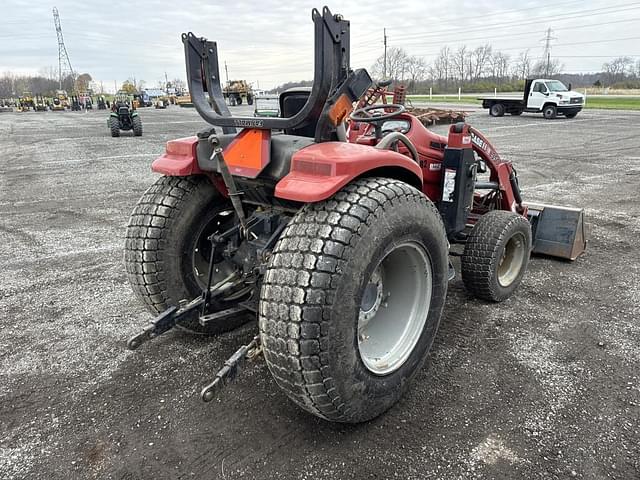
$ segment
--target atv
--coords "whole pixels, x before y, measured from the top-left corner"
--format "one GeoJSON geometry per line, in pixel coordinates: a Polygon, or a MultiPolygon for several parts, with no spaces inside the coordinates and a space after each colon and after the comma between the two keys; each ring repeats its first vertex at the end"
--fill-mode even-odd
{"type": "Polygon", "coordinates": [[[220,86],[216,43],[190,33],[182,35],[191,100],[201,117],[212,126],[191,137],[171,141],[151,168],[162,176],[146,191],[134,209],[127,228],[125,254],[126,272],[135,292],[156,318],[127,344],[131,350],[175,327],[197,334],[214,336],[257,318],[257,333],[251,342],[239,348],[201,393],[203,401],[212,401],[240,372],[244,362],[262,353],[277,384],[292,401],[310,413],[329,421],[363,422],[382,414],[399,400],[426,359],[440,323],[449,282],[456,274],[449,255],[460,255],[462,280],[469,292],[480,299],[499,302],[514,294],[526,271],[531,251],[574,259],[585,247],[582,210],[524,204],[514,165],[500,157],[483,134],[463,122],[451,126],[447,136],[435,135],[399,104],[354,106],[373,85],[367,70],[349,68],[349,22],[325,9],[313,11],[316,55],[312,90],[290,90],[279,96],[281,118],[231,117],[220,86]]]}
{"type": "Polygon", "coordinates": [[[142,123],[138,113],[132,106],[130,99],[119,95],[113,102],[111,112],[107,122],[112,137],[119,137],[121,130],[126,131],[133,130],[134,136],[141,136],[143,132],[142,123]]]}

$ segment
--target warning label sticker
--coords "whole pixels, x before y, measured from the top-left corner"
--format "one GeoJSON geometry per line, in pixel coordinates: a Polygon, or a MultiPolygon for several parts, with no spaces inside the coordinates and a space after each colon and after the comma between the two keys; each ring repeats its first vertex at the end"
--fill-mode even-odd
{"type": "Polygon", "coordinates": [[[452,169],[445,169],[443,190],[442,193],[442,201],[447,202],[453,202],[454,196],[455,186],[456,170],[452,169]]]}

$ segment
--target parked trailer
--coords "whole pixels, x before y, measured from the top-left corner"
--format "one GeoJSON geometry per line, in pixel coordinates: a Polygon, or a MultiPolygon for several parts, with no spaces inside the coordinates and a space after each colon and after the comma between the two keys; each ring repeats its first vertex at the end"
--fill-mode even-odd
{"type": "Polygon", "coordinates": [[[542,113],[545,119],[555,119],[559,113],[567,118],[574,118],[583,108],[585,101],[585,96],[568,88],[561,81],[546,79],[527,79],[525,83],[524,97],[509,96],[481,97],[477,98],[482,101],[482,107],[489,109],[490,116],[500,117],[507,113],[514,115],[520,115],[524,112],[537,113],[542,113]]]}

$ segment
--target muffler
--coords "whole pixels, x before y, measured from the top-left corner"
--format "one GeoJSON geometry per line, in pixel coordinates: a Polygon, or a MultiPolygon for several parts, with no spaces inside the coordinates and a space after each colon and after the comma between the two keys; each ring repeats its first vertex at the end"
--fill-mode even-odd
{"type": "Polygon", "coordinates": [[[584,209],[540,204],[528,204],[528,217],[532,230],[532,253],[557,257],[574,260],[585,251],[587,242],[587,230],[584,220],[584,209]]]}

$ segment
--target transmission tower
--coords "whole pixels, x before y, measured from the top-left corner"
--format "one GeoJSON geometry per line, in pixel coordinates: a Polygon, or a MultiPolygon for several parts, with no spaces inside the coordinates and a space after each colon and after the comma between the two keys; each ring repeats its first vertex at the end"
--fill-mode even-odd
{"type": "Polygon", "coordinates": [[[75,82],[75,76],[64,41],[58,10],[54,6],[53,11],[54,22],[57,36],[59,59],[59,88],[62,89],[63,78],[70,73],[75,82]]]}
{"type": "Polygon", "coordinates": [[[552,29],[548,27],[546,37],[541,41],[545,41],[544,53],[543,57],[546,61],[545,70],[545,77],[548,77],[549,75],[551,64],[551,42],[557,38],[552,36],[552,29]]]}

